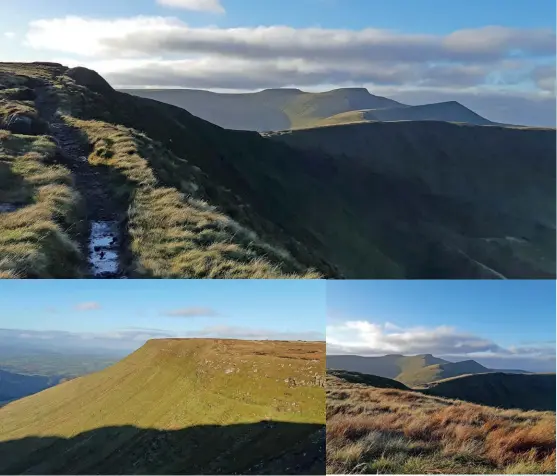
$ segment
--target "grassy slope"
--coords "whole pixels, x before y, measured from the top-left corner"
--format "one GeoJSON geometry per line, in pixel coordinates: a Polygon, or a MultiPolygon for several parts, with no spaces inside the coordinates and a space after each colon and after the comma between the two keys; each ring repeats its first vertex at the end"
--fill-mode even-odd
{"type": "Polygon", "coordinates": [[[344,88],[318,93],[309,93],[294,89],[270,89],[254,93],[230,94],[222,94],[199,90],[122,90],[134,95],[159,101],[186,109],[196,116],[229,129],[265,131],[315,126],[330,116],[359,109],[401,106],[396,101],[371,95],[367,90],[355,88],[344,88]]]}
{"type": "MultiPolygon", "coordinates": [[[[15,205],[16,211],[0,214],[0,277],[8,278],[13,277],[78,277],[82,276],[81,257],[75,238],[76,224],[80,206],[80,197],[74,187],[70,172],[67,168],[52,163],[56,150],[55,144],[46,136],[23,136],[0,129],[0,205],[15,205]]],[[[38,118],[38,113],[34,105],[32,90],[29,86],[29,74],[45,78],[49,76],[47,72],[34,68],[21,68],[18,75],[0,65],[0,124],[6,121],[11,114],[22,114],[32,119],[37,133],[46,132],[45,126],[38,118]]]]}
{"type": "MultiPolygon", "coordinates": [[[[84,140],[89,142],[92,149],[90,164],[109,168],[113,194],[119,205],[130,209],[128,222],[131,239],[132,264],[128,274],[139,276],[174,277],[266,278],[320,276],[290,256],[288,251],[281,249],[282,240],[304,259],[326,269],[321,259],[312,257],[303,245],[290,238],[277,227],[251,211],[238,195],[233,193],[215,177],[209,177],[195,163],[204,164],[207,155],[221,162],[221,157],[211,148],[218,148],[221,130],[193,117],[184,111],[165,110],[166,106],[115,92],[108,87],[99,94],[64,75],[66,69],[58,66],[21,65],[5,64],[0,68],[10,76],[16,73],[34,86],[40,81],[50,84],[50,95],[67,122],[81,129],[84,140]],[[173,136],[176,144],[177,155],[168,146],[173,136]],[[135,129],[146,130],[150,135],[140,133],[135,129]],[[215,138],[204,137],[206,131],[215,138]],[[213,205],[221,206],[226,210],[219,210],[213,205]],[[193,129],[187,126],[193,121],[193,129]]],[[[245,151],[240,136],[232,153],[249,153],[249,140],[245,151]]],[[[218,169],[226,176],[221,163],[218,169]]]]}
{"type": "Polygon", "coordinates": [[[529,216],[534,205],[538,205],[535,216],[541,225],[555,226],[555,201],[548,201],[546,196],[555,191],[555,165],[553,160],[555,153],[554,129],[462,125],[453,123],[409,122],[357,124],[308,129],[279,133],[273,136],[295,146],[307,149],[317,149],[358,160],[361,165],[425,183],[433,193],[477,203],[481,202],[502,213],[510,213],[523,220],[529,216]],[[517,166],[524,173],[516,174],[517,166]]]}
{"type": "MultiPolygon", "coordinates": [[[[453,257],[441,254],[437,259],[444,261],[468,257],[468,264],[487,271],[491,270],[508,277],[554,277],[555,261],[555,130],[549,129],[463,125],[422,121],[417,122],[366,123],[291,131],[270,135],[293,146],[333,154],[345,163],[375,172],[421,184],[435,197],[445,197],[445,203],[424,200],[413,228],[419,242],[424,236],[442,241],[453,257]],[[435,218],[419,217],[425,210],[434,211],[435,218]]],[[[398,250],[392,249],[386,239],[381,249],[393,258],[403,249],[396,236],[390,240],[398,250]]],[[[422,248],[401,259],[409,268],[413,256],[425,256],[422,248]]],[[[401,226],[412,219],[402,216],[401,226]]]]}
{"type": "Polygon", "coordinates": [[[508,408],[520,408],[538,410],[548,410],[555,411],[556,405],[556,385],[555,374],[510,374],[498,372],[469,375],[463,375],[439,380],[427,385],[424,391],[428,394],[452,398],[456,398],[480,404],[508,408]]]}
{"type": "Polygon", "coordinates": [[[411,390],[402,383],[392,379],[352,371],[340,370],[327,370],[327,376],[333,376],[346,382],[382,388],[392,388],[402,390],[411,390]]]}
{"type": "MultiPolygon", "coordinates": [[[[316,429],[309,424],[324,425],[324,343],[244,341],[195,339],[164,339],[149,342],[133,354],[111,367],[99,372],[64,383],[33,396],[9,404],[0,410],[0,442],[28,437],[45,437],[30,447],[21,444],[22,454],[6,453],[10,445],[0,443],[0,470],[16,466],[21,470],[26,453],[32,462],[32,454],[50,443],[48,437],[69,438],[101,428],[134,428],[164,431],[176,431],[203,425],[224,425],[221,435],[226,435],[226,428],[243,424],[248,425],[228,436],[233,441],[203,441],[203,454],[187,448],[194,443],[186,438],[179,443],[190,453],[181,463],[185,467],[176,467],[171,460],[164,463],[167,471],[175,472],[207,471],[225,444],[236,440],[242,450],[227,457],[220,469],[242,471],[265,457],[277,456],[290,447],[306,440],[316,429]],[[250,444],[257,445],[258,434],[250,435],[249,426],[263,420],[291,423],[290,435],[277,436],[280,446],[261,448],[260,454],[250,450],[250,444]]],[[[85,447],[82,461],[64,460],[61,454],[50,453],[42,468],[49,472],[93,469],[120,446],[127,443],[126,438],[120,440],[96,453],[94,447],[85,447]]],[[[113,472],[130,467],[134,457],[132,453],[120,460],[121,468],[113,467],[113,472]]],[[[147,436],[141,443],[146,450],[152,442],[147,436]]],[[[132,431],[128,438],[134,438],[138,435],[132,431]]],[[[272,446],[272,437],[264,442],[272,446]]]]}
{"type": "Polygon", "coordinates": [[[451,362],[424,366],[420,368],[410,369],[404,371],[396,377],[398,380],[412,386],[420,385],[447,378],[468,374],[485,373],[491,370],[472,360],[453,363],[451,362]]]}
{"type": "Polygon", "coordinates": [[[17,207],[14,211],[0,214],[0,277],[41,277],[45,278],[78,277],[83,276],[82,257],[75,238],[75,233],[80,211],[80,196],[74,187],[70,172],[67,168],[52,163],[56,150],[56,145],[45,136],[26,136],[13,134],[0,130],[0,204],[12,204],[17,207]]]}
{"type": "MultiPolygon", "coordinates": [[[[182,109],[126,94],[115,92],[96,97],[90,104],[74,104],[73,111],[83,119],[97,119],[135,128],[156,139],[174,155],[199,168],[206,178],[199,185],[199,193],[221,208],[224,213],[253,230],[266,241],[281,245],[298,261],[316,269],[326,276],[353,275],[371,275],[402,276],[402,267],[373,246],[370,235],[376,227],[360,219],[352,198],[340,193],[330,193],[359,175],[357,170],[348,170],[339,175],[333,159],[298,151],[265,138],[256,133],[225,130],[196,118],[182,109]],[[355,254],[354,249],[362,250],[362,255],[355,254]]],[[[180,165],[161,160],[158,164],[149,162],[161,182],[180,188],[190,170],[180,165]]],[[[359,176],[358,180],[381,181],[381,187],[396,193],[408,193],[407,184],[392,184],[379,178],[359,176]]]]}
{"type": "Polygon", "coordinates": [[[407,391],[385,388],[377,388],[351,383],[331,375],[327,379],[327,472],[339,474],[356,473],[379,474],[555,474],[555,413],[499,409],[407,391]]]}
{"type": "Polygon", "coordinates": [[[443,103],[429,104],[417,106],[412,106],[392,107],[384,109],[374,109],[350,111],[335,115],[324,119],[313,125],[314,127],[330,125],[347,124],[356,122],[377,121],[437,121],[460,122],[479,125],[490,125],[492,123],[484,118],[456,102],[445,102],[443,103]]]}
{"type": "Polygon", "coordinates": [[[398,377],[401,375],[409,375],[421,371],[430,366],[448,362],[428,354],[423,354],[414,356],[393,355],[389,355],[378,357],[367,357],[348,355],[331,355],[327,356],[327,367],[331,369],[337,369],[360,372],[403,381],[398,377]]]}
{"type": "MultiPolygon", "coordinates": [[[[431,193],[433,188],[414,177],[408,180],[378,171],[364,163],[295,149],[256,133],[224,130],[197,118],[182,109],[111,90],[96,77],[87,88],[66,76],[62,67],[41,68],[41,74],[49,73],[53,91],[67,120],[80,127],[91,148],[90,163],[109,168],[113,195],[121,201],[119,209],[131,210],[123,220],[129,224],[131,276],[176,277],[316,277],[385,278],[415,277],[455,278],[516,277],[546,277],[554,274],[554,233],[545,226],[533,227],[530,218],[518,221],[486,207],[431,193]],[[544,246],[532,247],[529,240],[544,241],[544,246]]],[[[446,136],[443,124],[429,123],[425,141],[417,149],[406,141],[396,140],[406,146],[404,157],[431,156],[432,136],[446,136]]],[[[463,163],[479,154],[473,146],[476,128],[465,128],[451,146],[468,148],[463,163]]],[[[379,141],[382,145],[395,129],[380,134],[379,141]]],[[[541,184],[550,179],[551,173],[544,173],[541,184]]],[[[32,76],[28,66],[16,66],[32,76]]],[[[531,193],[544,193],[545,185],[538,184],[540,190],[531,193]]]]}

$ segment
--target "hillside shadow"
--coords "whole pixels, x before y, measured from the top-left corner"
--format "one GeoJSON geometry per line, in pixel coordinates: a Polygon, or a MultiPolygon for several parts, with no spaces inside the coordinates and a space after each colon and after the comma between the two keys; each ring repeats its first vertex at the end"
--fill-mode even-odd
{"type": "Polygon", "coordinates": [[[71,438],[51,437],[30,437],[0,442],[0,474],[235,474],[325,474],[325,425],[291,423],[272,421],[261,421],[257,423],[226,425],[201,425],[175,430],[144,429],[133,426],[103,427],[79,434],[71,438]]]}

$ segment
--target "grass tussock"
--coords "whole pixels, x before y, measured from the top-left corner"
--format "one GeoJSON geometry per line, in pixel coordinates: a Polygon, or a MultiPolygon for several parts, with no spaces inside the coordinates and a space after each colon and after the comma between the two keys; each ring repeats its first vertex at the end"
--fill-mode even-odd
{"type": "Polygon", "coordinates": [[[0,131],[0,203],[5,211],[0,211],[0,278],[42,278],[75,277],[81,276],[81,256],[78,245],[72,238],[71,229],[75,224],[80,201],[80,197],[73,187],[72,179],[69,170],[61,166],[49,163],[56,152],[56,145],[46,136],[25,136],[12,134],[6,131],[0,131]]]}
{"type": "Polygon", "coordinates": [[[364,473],[369,474],[502,474],[555,474],[555,412],[505,410],[399,390],[374,388],[358,384],[351,384],[330,375],[327,380],[327,472],[338,474],[364,473]]]}
{"type": "Polygon", "coordinates": [[[87,121],[66,117],[67,121],[82,132],[93,149],[88,159],[91,165],[108,167],[114,198],[126,202],[128,208],[128,229],[133,260],[133,274],[140,276],[176,278],[319,278],[316,273],[304,271],[285,251],[269,245],[258,238],[256,234],[242,226],[210,205],[197,193],[199,189],[197,178],[201,172],[144,135],[128,128],[99,121],[87,121]],[[167,183],[174,176],[180,176],[179,187],[164,186],[161,176],[167,183]]]}

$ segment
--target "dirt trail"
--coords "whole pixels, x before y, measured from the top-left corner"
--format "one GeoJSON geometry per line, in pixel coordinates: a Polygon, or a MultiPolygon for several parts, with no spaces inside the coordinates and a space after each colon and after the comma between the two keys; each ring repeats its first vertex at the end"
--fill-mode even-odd
{"type": "Polygon", "coordinates": [[[35,103],[41,117],[49,123],[50,135],[56,140],[61,156],[57,159],[72,171],[77,189],[81,194],[85,203],[85,215],[87,234],[82,244],[86,251],[90,276],[94,278],[125,278],[121,261],[123,239],[117,207],[111,197],[102,172],[97,168],[90,165],[87,159],[89,153],[87,145],[83,143],[79,130],[65,123],[57,113],[57,103],[48,92],[48,86],[39,86],[35,90],[37,96],[35,103]]]}

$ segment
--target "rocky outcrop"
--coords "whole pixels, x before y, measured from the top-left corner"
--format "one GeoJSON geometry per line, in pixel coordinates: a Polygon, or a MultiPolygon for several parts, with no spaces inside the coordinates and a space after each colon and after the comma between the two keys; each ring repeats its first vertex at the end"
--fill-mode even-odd
{"type": "Polygon", "coordinates": [[[16,113],[8,116],[2,122],[0,128],[5,129],[15,134],[34,135],[45,134],[48,130],[48,125],[43,121],[35,117],[23,114],[16,113]]]}
{"type": "Polygon", "coordinates": [[[70,68],[66,73],[66,76],[71,77],[78,85],[84,86],[93,91],[102,94],[112,93],[114,90],[105,79],[100,76],[97,72],[83,67],[70,68]]]}

